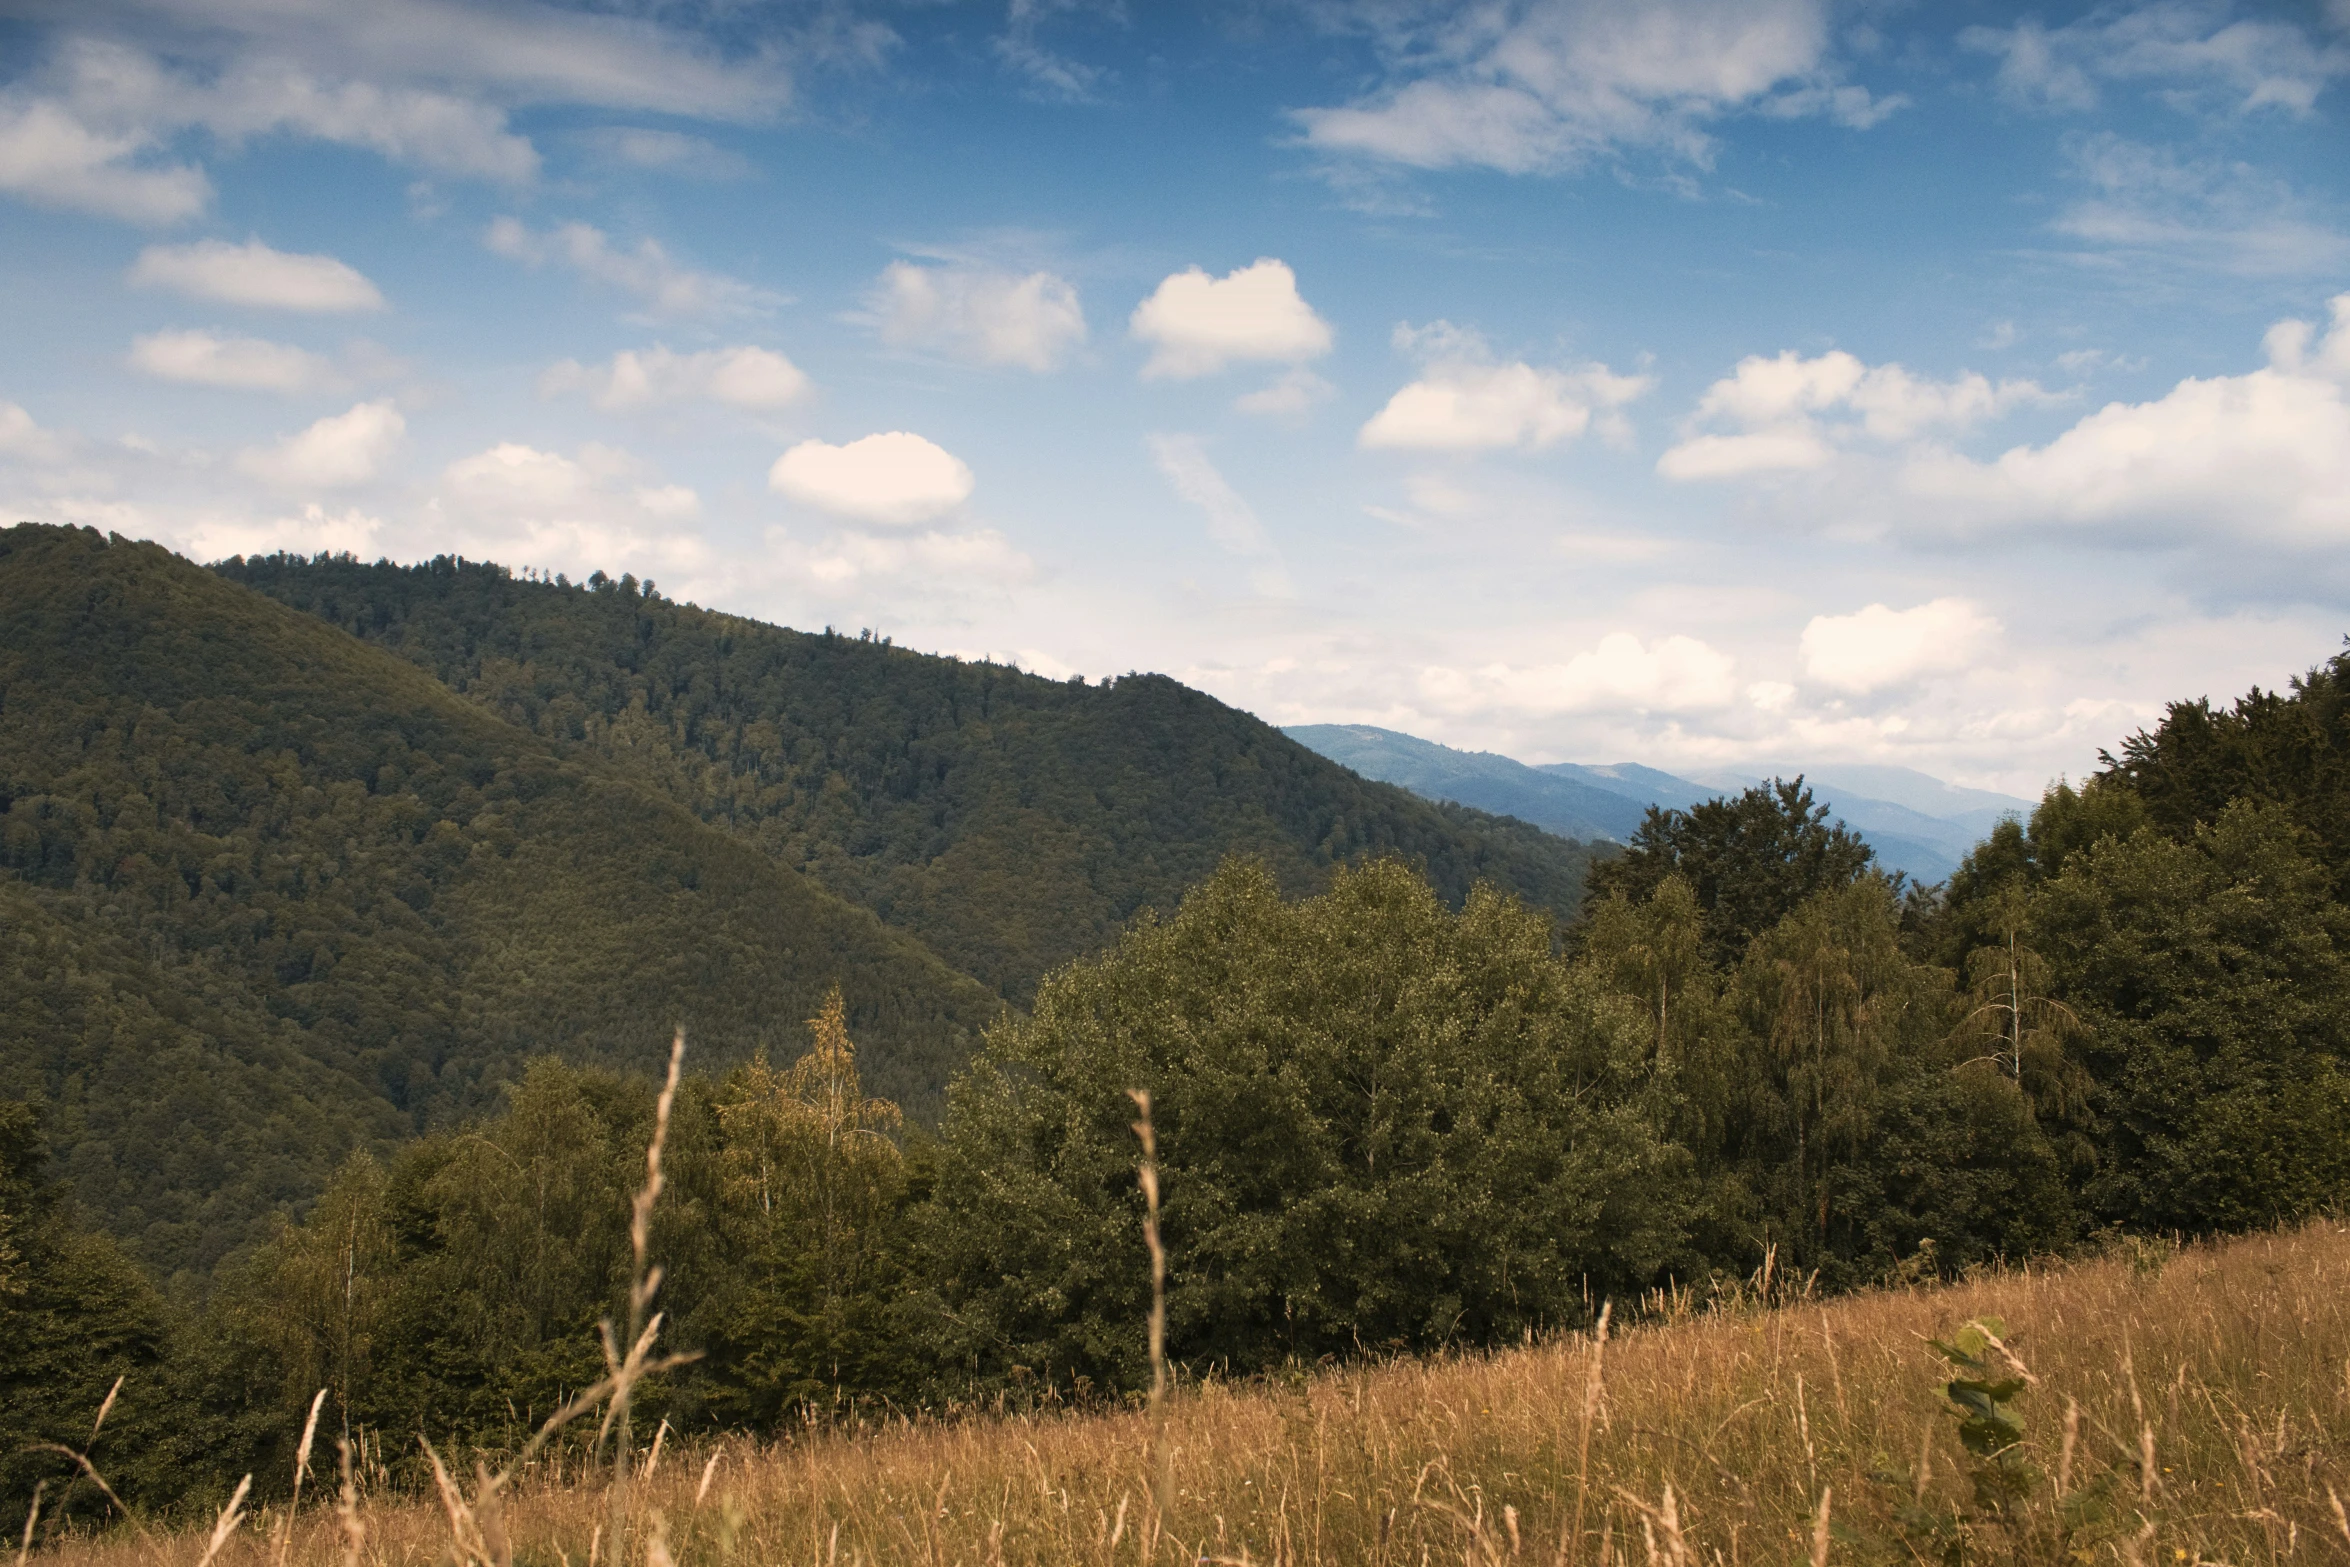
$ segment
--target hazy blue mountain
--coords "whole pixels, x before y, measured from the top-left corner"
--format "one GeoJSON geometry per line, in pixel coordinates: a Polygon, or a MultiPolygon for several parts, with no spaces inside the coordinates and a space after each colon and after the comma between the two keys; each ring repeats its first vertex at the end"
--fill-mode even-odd
{"type": "Polygon", "coordinates": [[[1650,804],[1682,809],[1723,792],[1718,786],[1701,783],[1634,763],[1599,765],[1571,763],[1546,764],[1535,769],[1547,775],[1576,780],[1639,802],[1644,807],[1650,804]]]}
{"type": "Polygon", "coordinates": [[[1401,733],[1368,725],[1303,725],[1284,730],[1290,738],[1370,779],[1399,785],[1425,797],[1510,816],[1553,833],[1579,840],[1626,841],[1637,828],[1648,800],[1635,788],[1556,774],[1491,753],[1461,751],[1401,733]]]}
{"type": "Polygon", "coordinates": [[[1461,751],[1397,732],[1366,725],[1302,725],[1285,730],[1290,737],[1369,778],[1401,785],[1419,794],[1504,814],[1567,836],[1628,841],[1648,806],[1678,809],[1776,777],[1803,776],[1832,814],[1863,834],[1886,866],[1927,882],[1944,880],[2002,816],[2029,813],[2032,801],[1948,783],[1912,769],[1885,765],[1779,763],[1760,770],[1712,771],[1690,778],[1634,763],[1528,765],[1491,753],[1461,751]]]}

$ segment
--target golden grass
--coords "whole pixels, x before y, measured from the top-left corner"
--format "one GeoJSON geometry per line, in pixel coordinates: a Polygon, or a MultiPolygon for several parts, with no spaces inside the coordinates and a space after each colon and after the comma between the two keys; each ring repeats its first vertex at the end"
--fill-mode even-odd
{"type": "MultiPolygon", "coordinates": [[[[1144,1411],[994,1417],[691,1447],[676,1444],[633,1476],[627,1559],[654,1567],[706,1563],[1108,1563],[1585,1564],[1930,1561],[2235,1563],[2350,1559],[2350,1227],[2328,1222],[2277,1236],[1997,1275],[1966,1284],[1648,1322],[1598,1346],[1588,1337],[1439,1361],[1332,1370],[1289,1383],[1193,1386],[1167,1398],[1163,1424],[1175,1492],[1163,1516],[1155,1502],[1150,1415],[1144,1411]],[[1951,1372],[1927,1342],[1983,1316],[2004,1321],[2002,1342],[2034,1380],[2019,1398],[2033,1483],[2005,1523],[1979,1510],[1943,1384],[1951,1372]]],[[[285,1519],[261,1514],[215,1550],[217,1567],[305,1563],[423,1564],[456,1558],[450,1514],[434,1500],[382,1495],[285,1519]]],[[[505,1488],[494,1556],[549,1567],[610,1567],[611,1495],[525,1468],[505,1488]]],[[[211,1534],[149,1539],[121,1530],[41,1553],[58,1567],[128,1567],[197,1561],[211,1534]]]]}

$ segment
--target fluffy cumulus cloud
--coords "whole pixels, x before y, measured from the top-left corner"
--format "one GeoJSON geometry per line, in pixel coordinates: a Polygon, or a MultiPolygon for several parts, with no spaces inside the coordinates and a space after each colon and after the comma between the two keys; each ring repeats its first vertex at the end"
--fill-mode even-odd
{"type": "Polygon", "coordinates": [[[698,527],[703,507],[691,487],[656,482],[639,459],[622,449],[590,444],[571,455],[504,441],[452,463],[440,474],[431,502],[431,534],[439,545],[518,564],[689,574],[708,567],[711,553],[698,527]]]}
{"type": "Polygon", "coordinates": [[[1658,458],[1657,472],[1675,480],[1727,479],[1775,471],[1819,469],[1834,463],[1841,447],[1860,436],[1897,444],[1932,433],[1963,431],[2025,404],[2049,400],[2049,395],[2031,380],[1994,383],[1974,372],[1944,382],[1917,376],[1896,363],[1872,367],[1841,349],[1808,359],[1790,350],[1773,357],[1751,356],[1739,362],[1730,376],[1714,383],[1700,399],[1681,440],[1658,458]]]}
{"type": "Polygon", "coordinates": [[[1625,433],[1616,410],[1641,396],[1652,384],[1650,378],[1618,375],[1596,362],[1569,369],[1540,368],[1521,361],[1497,362],[1475,335],[1440,321],[1425,329],[1398,328],[1397,347],[1425,359],[1423,374],[1397,392],[1361,429],[1357,440],[1362,447],[1457,452],[1511,448],[1538,449],[1584,434],[1596,416],[1614,422],[1614,434],[1625,433]]]}
{"type": "Polygon", "coordinates": [[[894,345],[940,351],[981,364],[1013,366],[1040,372],[1054,370],[1087,338],[1087,328],[1077,290],[1067,280],[1044,270],[1022,273],[974,265],[922,265],[900,260],[885,268],[867,302],[884,340],[894,345]]]}
{"type": "Polygon", "coordinates": [[[159,380],[240,390],[301,392],[332,384],[336,377],[329,362],[296,346],[250,337],[223,336],[207,330],[174,330],[140,336],[134,340],[129,360],[132,368],[159,380]]]}
{"type": "Polygon", "coordinates": [[[2298,550],[2337,552],[2350,544],[2350,292],[2333,298],[2329,331],[2298,321],[2281,322],[2266,335],[2268,366],[2243,375],[2183,379],[2164,397],[2141,403],[2111,402],[2044,445],[2019,445],[1986,462],[1947,452],[1921,454],[1903,473],[1910,500],[1936,506],[1948,528],[2043,525],[2106,534],[2124,542],[2190,543],[2211,551],[2256,541],[2298,550]]]}
{"type": "Polygon", "coordinates": [[[1996,84],[2009,101],[2049,111],[2084,111],[2097,107],[2104,84],[2135,83],[2157,84],[2167,95],[2238,113],[2270,110],[2306,115],[2329,82],[2350,75],[2350,51],[2285,16],[2239,17],[2225,4],[2154,0],[2141,5],[2097,7],[2077,20],[2052,28],[2032,17],[2007,28],[1972,26],[1959,34],[1962,45],[1997,58],[1996,84]]]}
{"type": "Polygon", "coordinates": [[[2000,630],[1999,624],[1971,601],[1947,596],[1898,612],[1879,602],[1847,616],[1814,616],[1801,635],[1798,652],[1806,679],[1839,694],[1863,695],[1912,683],[1921,677],[1969,668],[2000,630]]]}
{"type": "Polygon", "coordinates": [[[620,351],[608,364],[593,366],[564,359],[541,374],[538,385],[542,396],[584,393],[595,406],[611,411],[631,411],[697,400],[711,401],[753,412],[772,412],[804,402],[813,392],[809,378],[782,353],[749,345],[680,354],[660,344],[644,351],[620,351]]]}
{"type": "Polygon", "coordinates": [[[1438,666],[1423,670],[1419,684],[1422,700],[1452,712],[1507,712],[1537,716],[1585,713],[1685,713],[1721,708],[1736,698],[1735,659],[1698,639],[1672,634],[1646,642],[1630,632],[1615,632],[1602,637],[1596,645],[1561,662],[1525,665],[1495,663],[1469,670],[1438,666]]]}
{"type": "Polygon", "coordinates": [[[1482,166],[1519,174],[1570,169],[1610,149],[1647,149],[1702,162],[1711,154],[1707,123],[1741,109],[1784,115],[1823,115],[1865,128],[1899,105],[1839,79],[1830,58],[1830,20],[1825,0],[1663,0],[1636,6],[1601,0],[1538,0],[1514,6],[1397,6],[1375,11],[1372,25],[1393,64],[1387,84],[1356,103],[1294,111],[1307,146],[1422,168],[1482,166]]]}
{"type": "Polygon", "coordinates": [[[963,505],[974,489],[974,475],[962,461],[924,437],[893,430],[837,445],[813,439],[795,445],[776,460],[768,475],[771,489],[793,501],[847,520],[886,527],[912,526],[937,518],[963,505]]]}
{"type": "Polygon", "coordinates": [[[373,480],[406,436],[406,422],[398,410],[388,399],[359,403],[346,412],[324,418],[270,446],[247,449],[237,457],[240,470],[272,486],[295,491],[352,487],[373,480]]]}
{"type": "Polygon", "coordinates": [[[132,286],[164,289],[191,297],[248,307],[311,313],[343,313],[381,310],[385,302],[378,287],[359,271],[331,255],[281,252],[254,238],[241,245],[216,240],[144,249],[127,274],[132,286]]]}
{"type": "Polygon", "coordinates": [[[586,278],[636,296],[652,318],[735,318],[768,313],[782,300],[773,292],[721,274],[695,270],[678,264],[656,240],[646,237],[631,250],[615,246],[605,231],[579,221],[536,232],[511,216],[500,216],[485,231],[484,242],[492,252],[534,268],[550,264],[565,265],[586,278]]]}
{"type": "Polygon", "coordinates": [[[349,553],[372,559],[381,553],[387,529],[383,520],[353,506],[334,512],[315,502],[293,513],[270,516],[213,512],[201,515],[178,534],[177,546],[192,558],[205,561],[288,552],[307,554],[320,552],[349,553]]]}
{"type": "Polygon", "coordinates": [[[1189,379],[1213,374],[1235,363],[1260,362],[1299,364],[1327,354],[1334,342],[1331,328],[1300,295],[1294,270],[1278,259],[1263,258],[1218,278],[1195,266],[1165,278],[1133,312],[1129,323],[1132,336],[1154,350],[1142,373],[1147,378],[1189,379]]]}

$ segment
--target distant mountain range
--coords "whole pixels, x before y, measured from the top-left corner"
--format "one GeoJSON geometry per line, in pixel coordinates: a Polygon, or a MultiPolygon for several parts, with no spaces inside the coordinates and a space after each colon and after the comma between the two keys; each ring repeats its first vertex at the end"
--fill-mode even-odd
{"type": "Polygon", "coordinates": [[[1777,764],[1755,770],[1680,776],[1632,763],[1529,765],[1494,753],[1462,751],[1394,731],[1367,725],[1302,725],[1285,728],[1287,736],[1368,778],[1398,784],[1426,797],[1510,816],[1571,839],[1629,841],[1648,807],[1681,808],[1767,780],[1802,776],[1832,814],[1865,836],[1886,866],[1927,882],[1944,880],[2003,816],[2029,813],[2035,802],[2002,794],[1958,787],[1909,768],[1864,764],[1777,764]]]}

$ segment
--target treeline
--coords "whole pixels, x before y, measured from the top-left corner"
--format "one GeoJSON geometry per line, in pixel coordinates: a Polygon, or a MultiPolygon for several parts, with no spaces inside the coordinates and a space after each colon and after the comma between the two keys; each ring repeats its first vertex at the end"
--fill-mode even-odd
{"type": "Polygon", "coordinates": [[[1056,681],[997,664],[914,653],[873,634],[806,633],[676,603],[629,575],[570,584],[447,556],[414,566],[284,554],[219,563],[217,573],[397,654],[509,723],[593,754],[917,938],[948,963],[1025,1006],[1045,973],[1099,948],[1142,908],[1169,909],[1232,853],[1258,857],[1293,897],[1321,889],[1333,867],[1384,853],[1412,859],[1455,904],[1484,881],[1565,918],[1573,915],[1590,849],[1514,819],[1437,803],[1355,775],[1255,718],[1160,674],[1056,681]]]}
{"type": "MultiPolygon", "coordinates": [[[[2350,911],[2342,907],[2338,748],[2348,655],[2274,698],[2257,693],[2228,713],[2192,705],[1982,845],[1946,891],[1905,887],[1792,782],[1650,819],[1571,928],[1489,889],[1456,909],[1396,860],[1341,873],[1325,895],[1291,900],[1261,867],[1233,860],[1177,909],[1046,978],[1030,1014],[1001,1019],[955,1084],[935,1138],[864,1092],[838,1004],[816,1017],[807,1054],[687,1082],[670,1134],[671,1187],[654,1230],[671,1348],[697,1354],[639,1405],[677,1430],[758,1429],[881,1409],[1126,1396],[1147,1384],[1148,1279],[1129,1088],[1150,1089],[1165,1189],[1170,1356],[1195,1374],[1251,1375],[1343,1357],[1517,1342],[1666,1284],[1704,1292],[1765,1265],[1816,1291],[1925,1279],[2148,1231],[2216,1232],[2286,1221],[2350,1198],[2350,911]]],[[[652,1113],[647,1083],[540,1061],[492,1118],[344,1168],[323,1200],[225,1280],[205,1315],[174,1326],[99,1242],[72,1240],[110,1327],[40,1362],[63,1431],[121,1368],[137,1377],[124,1406],[177,1462],[146,1494],[275,1462],[314,1389],[395,1468],[422,1436],[504,1448],[600,1369],[594,1325],[618,1312],[630,1265],[624,1223],[652,1113]]],[[[18,1461],[12,1484],[60,1469],[55,1456],[18,1461]]],[[[62,1235],[36,1199],[29,1234],[62,1235]]]]}

